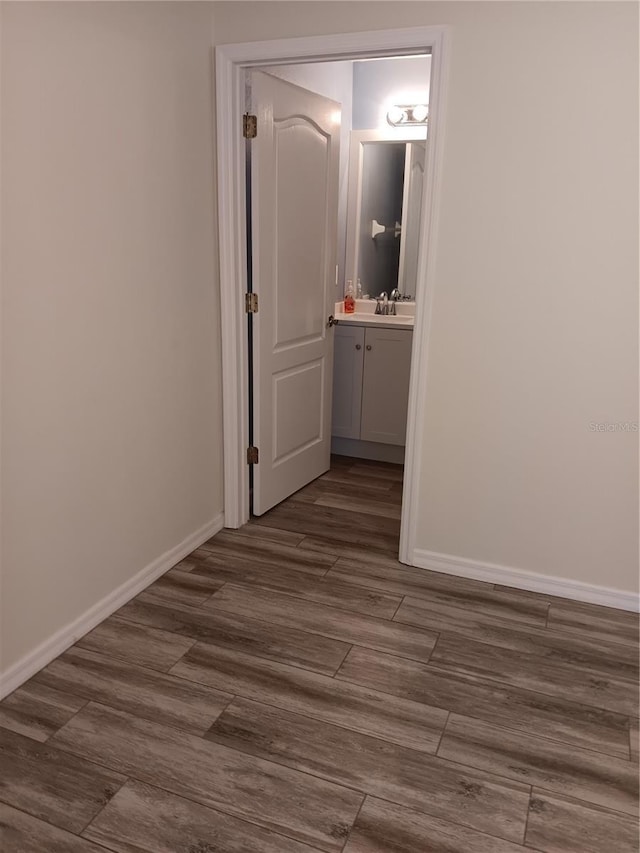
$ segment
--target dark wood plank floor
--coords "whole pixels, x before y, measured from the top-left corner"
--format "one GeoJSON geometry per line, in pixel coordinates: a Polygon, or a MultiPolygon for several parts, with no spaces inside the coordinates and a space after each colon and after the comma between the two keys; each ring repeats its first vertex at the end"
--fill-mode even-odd
{"type": "Polygon", "coordinates": [[[630,853],[638,851],[638,617],[631,614],[401,566],[397,561],[402,475],[401,467],[336,457],[329,473],[246,527],[213,538],[0,703],[0,848],[8,853],[296,853],[514,853],[534,850],[552,853],[630,853]]]}

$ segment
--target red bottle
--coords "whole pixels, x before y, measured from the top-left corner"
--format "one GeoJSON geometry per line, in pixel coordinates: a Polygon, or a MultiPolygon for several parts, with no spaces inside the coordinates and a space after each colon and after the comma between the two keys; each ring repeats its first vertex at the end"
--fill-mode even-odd
{"type": "Polygon", "coordinates": [[[353,284],[351,280],[348,280],[347,285],[345,290],[344,303],[344,314],[351,314],[355,312],[355,299],[354,295],[353,284]]]}

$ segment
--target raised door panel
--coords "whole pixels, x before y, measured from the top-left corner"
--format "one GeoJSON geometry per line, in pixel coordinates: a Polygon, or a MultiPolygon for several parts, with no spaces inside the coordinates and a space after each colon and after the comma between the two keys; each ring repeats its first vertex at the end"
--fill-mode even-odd
{"type": "Polygon", "coordinates": [[[381,329],[367,328],[365,336],[365,355],[364,364],[360,439],[368,441],[396,445],[405,445],[412,341],[411,330],[381,329]]]}
{"type": "Polygon", "coordinates": [[[363,368],[365,328],[340,324],[335,328],[334,351],[332,435],[340,438],[360,439],[360,434],[363,368]]]}
{"type": "Polygon", "coordinates": [[[273,122],[273,155],[274,173],[273,218],[275,299],[273,309],[273,353],[288,352],[292,347],[323,341],[326,336],[327,289],[334,284],[326,269],[327,188],[330,182],[329,172],[331,165],[331,136],[321,131],[308,117],[293,115],[273,122]]]}

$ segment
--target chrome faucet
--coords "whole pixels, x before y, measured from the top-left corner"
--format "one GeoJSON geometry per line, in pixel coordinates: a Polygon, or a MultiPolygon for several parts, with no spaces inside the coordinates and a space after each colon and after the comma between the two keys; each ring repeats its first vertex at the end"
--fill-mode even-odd
{"type": "Polygon", "coordinates": [[[394,299],[392,294],[392,302],[389,301],[389,297],[386,291],[382,291],[376,299],[376,305],[375,314],[387,316],[391,315],[396,316],[396,303],[397,299],[394,299]]]}
{"type": "Polygon", "coordinates": [[[389,311],[388,296],[385,290],[376,298],[376,305],[375,314],[380,315],[388,315],[389,311]]]}
{"type": "Polygon", "coordinates": [[[398,301],[402,300],[402,295],[398,288],[394,288],[390,295],[391,303],[389,313],[394,316],[397,314],[396,305],[398,301]]]}

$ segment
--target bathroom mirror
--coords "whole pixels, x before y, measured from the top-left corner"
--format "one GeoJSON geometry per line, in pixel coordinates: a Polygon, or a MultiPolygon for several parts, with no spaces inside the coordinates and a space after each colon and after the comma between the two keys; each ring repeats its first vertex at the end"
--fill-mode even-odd
{"type": "Polygon", "coordinates": [[[426,127],[418,127],[393,131],[365,130],[352,132],[350,149],[347,232],[346,280],[351,279],[355,285],[360,278],[363,293],[376,296],[385,290],[389,295],[395,287],[404,295],[415,296],[421,203],[424,177],[426,142],[426,127]]]}

